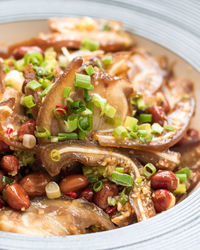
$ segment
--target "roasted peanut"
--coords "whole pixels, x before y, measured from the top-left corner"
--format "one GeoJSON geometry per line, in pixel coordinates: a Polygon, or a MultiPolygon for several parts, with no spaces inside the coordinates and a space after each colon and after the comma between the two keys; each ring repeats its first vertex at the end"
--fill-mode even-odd
{"type": "Polygon", "coordinates": [[[20,210],[27,209],[30,205],[30,200],[27,193],[26,192],[20,185],[15,183],[16,184],[13,184],[6,186],[5,190],[6,200],[9,206],[14,209],[16,210],[20,210]]]}
{"type": "Polygon", "coordinates": [[[179,182],[178,179],[175,174],[171,171],[165,170],[161,170],[154,174],[151,178],[151,184],[152,188],[157,189],[167,189],[171,191],[175,190],[177,187],[179,182]]]}
{"type": "Polygon", "coordinates": [[[70,175],[66,177],[61,181],[59,185],[62,193],[73,192],[79,191],[88,186],[88,182],[87,178],[83,175],[79,174],[73,174],[75,175],[70,175]]]}
{"type": "Polygon", "coordinates": [[[18,137],[20,140],[24,140],[23,139],[24,134],[29,134],[34,135],[34,132],[36,128],[36,123],[33,119],[29,119],[31,120],[28,120],[22,124],[18,130],[18,137]]]}
{"type": "Polygon", "coordinates": [[[166,210],[174,206],[176,202],[176,198],[175,197],[170,191],[163,189],[158,189],[153,193],[152,198],[154,205],[155,208],[157,212],[161,212],[166,210]]]}
{"type": "Polygon", "coordinates": [[[0,152],[5,152],[9,151],[9,146],[5,143],[2,141],[0,141],[0,152]]]}
{"type": "Polygon", "coordinates": [[[117,185],[106,182],[103,184],[103,188],[94,195],[94,203],[101,208],[104,209],[108,208],[109,204],[108,206],[108,197],[112,197],[117,195],[118,193],[118,189],[117,185]]]}
{"type": "Polygon", "coordinates": [[[154,105],[156,106],[150,106],[148,110],[149,113],[152,114],[153,122],[155,123],[159,123],[162,127],[164,124],[165,119],[166,121],[166,115],[163,108],[164,107],[158,106],[154,105]]]}
{"type": "Polygon", "coordinates": [[[5,186],[6,185],[2,182],[2,178],[4,175],[2,171],[0,171],[0,192],[2,192],[2,191],[5,186]]]}
{"type": "Polygon", "coordinates": [[[23,58],[26,53],[30,51],[34,51],[39,52],[42,54],[44,54],[43,50],[40,48],[36,46],[23,46],[16,48],[13,52],[13,57],[14,55],[15,59],[19,59],[23,58]]]}
{"type": "Polygon", "coordinates": [[[3,156],[1,160],[1,165],[2,169],[8,173],[9,175],[14,176],[18,173],[19,169],[19,161],[17,157],[13,155],[5,155],[7,156],[3,156]]]}
{"type": "Polygon", "coordinates": [[[94,192],[92,188],[88,187],[89,188],[84,189],[81,193],[79,197],[82,198],[84,198],[89,201],[92,201],[94,194],[94,192]]]}
{"type": "Polygon", "coordinates": [[[33,173],[28,175],[21,179],[21,180],[19,183],[27,193],[30,197],[41,196],[45,194],[45,187],[50,181],[50,180],[49,176],[45,173],[37,172],[38,173],[33,173]]]}

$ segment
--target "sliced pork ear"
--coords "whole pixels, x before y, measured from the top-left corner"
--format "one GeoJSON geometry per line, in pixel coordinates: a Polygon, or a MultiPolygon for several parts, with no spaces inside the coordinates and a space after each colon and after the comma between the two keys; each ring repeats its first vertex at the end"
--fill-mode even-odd
{"type": "MultiPolygon", "coordinates": [[[[73,162],[79,162],[85,165],[93,167],[96,166],[105,166],[108,173],[108,177],[113,172],[116,166],[124,166],[125,172],[130,174],[134,178],[140,177],[140,173],[138,168],[138,162],[130,159],[130,158],[116,150],[101,147],[91,142],[77,141],[69,141],[65,142],[51,144],[47,144],[39,147],[37,153],[37,157],[41,162],[43,167],[45,167],[49,174],[53,176],[58,174],[63,167],[69,165],[73,162]],[[52,150],[57,150],[60,156],[60,161],[53,161],[51,158],[51,154],[52,150]]],[[[145,199],[145,192],[142,197],[138,196],[139,195],[132,197],[133,202],[132,203],[134,207],[137,217],[139,221],[143,220],[155,215],[155,211],[151,203],[151,199],[150,199],[148,194],[145,199]],[[146,210],[145,206],[152,209],[151,213],[147,210],[146,210]]],[[[146,182],[142,181],[140,185],[134,187],[134,192],[140,193],[142,189],[143,190],[148,189],[146,182]]],[[[129,216],[131,217],[134,215],[130,213],[129,216]]],[[[115,217],[116,221],[118,219],[115,217]]]]}
{"type": "Polygon", "coordinates": [[[87,233],[89,227],[94,226],[98,227],[101,231],[114,229],[115,227],[113,223],[110,220],[109,216],[101,209],[94,204],[87,201],[83,199],[70,200],[66,198],[62,198],[53,200],[50,200],[43,198],[39,199],[36,199],[31,202],[31,206],[26,211],[22,212],[13,211],[13,210],[5,208],[0,211],[0,230],[2,231],[25,234],[30,235],[36,235],[51,236],[55,235],[60,236],[74,234],[80,234],[87,233]]]}
{"type": "Polygon", "coordinates": [[[181,100],[185,95],[194,96],[194,87],[193,82],[190,81],[190,80],[182,78],[176,78],[178,79],[171,78],[167,83],[167,84],[162,87],[163,92],[169,103],[171,108],[173,108],[177,102],[181,100]]]}
{"type": "Polygon", "coordinates": [[[89,31],[86,25],[81,25],[86,21],[81,22],[81,18],[77,18],[73,24],[69,25],[70,19],[66,18],[59,19],[50,19],[50,26],[53,30],[53,32],[47,33],[41,33],[35,38],[19,43],[13,45],[8,48],[9,55],[17,48],[23,46],[37,46],[41,48],[41,49],[45,49],[49,47],[53,47],[57,50],[61,50],[61,47],[65,47],[73,49],[80,49],[81,45],[81,41],[85,38],[91,39],[99,43],[101,49],[107,51],[119,51],[129,49],[134,43],[132,35],[127,32],[123,31],[121,24],[110,21],[111,29],[104,31],[98,23],[99,21],[93,20],[94,25],[90,25],[91,29],[89,31]]]}
{"type": "Polygon", "coordinates": [[[143,150],[137,150],[133,149],[129,151],[130,158],[131,157],[133,157],[139,160],[141,163],[146,164],[150,162],[155,165],[157,169],[169,170],[173,171],[180,163],[180,159],[181,157],[180,153],[168,150],[166,151],[161,152],[157,151],[148,151],[144,152],[143,150]]]}
{"type": "Polygon", "coordinates": [[[151,142],[145,143],[140,142],[138,139],[132,140],[127,138],[119,140],[112,135],[112,131],[108,131],[104,130],[98,131],[95,133],[94,138],[98,141],[100,145],[105,146],[117,147],[130,148],[141,150],[155,150],[162,151],[168,149],[177,143],[184,134],[189,125],[191,119],[194,112],[195,104],[194,100],[191,96],[191,98],[186,98],[181,100],[167,116],[167,123],[175,128],[175,130],[167,132],[165,131],[162,135],[158,136],[154,136],[151,142]]]}
{"type": "Polygon", "coordinates": [[[159,63],[152,57],[146,53],[135,53],[135,54],[131,56],[128,63],[130,68],[128,72],[128,79],[132,82],[133,86],[136,91],[148,96],[153,94],[160,89],[164,82],[167,72],[160,68],[159,63]]]}
{"type": "MultiPolygon", "coordinates": [[[[45,127],[47,129],[51,132],[51,135],[57,135],[60,131],[59,123],[58,122],[55,118],[52,113],[52,110],[57,106],[55,105],[64,106],[64,98],[62,98],[65,87],[73,87],[74,85],[74,80],[76,71],[79,69],[83,62],[81,58],[77,57],[70,63],[61,76],[56,82],[49,92],[45,98],[44,102],[43,102],[38,114],[36,124],[37,122],[37,126],[41,127],[45,127]]],[[[46,141],[46,139],[40,139],[40,143],[42,143],[46,141]]]]}

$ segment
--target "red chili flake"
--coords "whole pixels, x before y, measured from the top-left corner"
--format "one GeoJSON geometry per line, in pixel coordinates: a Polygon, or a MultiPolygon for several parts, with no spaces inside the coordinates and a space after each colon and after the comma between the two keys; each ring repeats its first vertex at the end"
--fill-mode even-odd
{"type": "Polygon", "coordinates": [[[11,128],[7,128],[7,134],[11,134],[13,131],[13,129],[11,128]]]}
{"type": "Polygon", "coordinates": [[[106,210],[106,213],[110,214],[116,212],[117,210],[117,205],[114,205],[116,206],[110,207],[106,210]]]}
{"type": "MultiPolygon", "coordinates": [[[[69,113],[69,109],[66,107],[61,106],[57,105],[56,104],[56,108],[64,109],[67,113],[69,113]]],[[[61,110],[58,110],[58,112],[60,112],[65,113],[61,110]]]]}
{"type": "Polygon", "coordinates": [[[75,192],[67,192],[64,194],[73,198],[76,199],[77,195],[75,192]]]}

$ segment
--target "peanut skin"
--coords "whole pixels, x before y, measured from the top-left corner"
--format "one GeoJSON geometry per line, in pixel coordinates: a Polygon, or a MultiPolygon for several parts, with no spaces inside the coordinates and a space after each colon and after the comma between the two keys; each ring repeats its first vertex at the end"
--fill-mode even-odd
{"type": "Polygon", "coordinates": [[[17,157],[13,155],[5,155],[7,156],[3,156],[1,160],[1,168],[10,175],[13,176],[14,176],[18,173],[19,169],[19,161],[17,157]]]}
{"type": "Polygon", "coordinates": [[[82,190],[82,189],[87,187],[88,185],[88,179],[84,175],[78,174],[73,174],[75,175],[70,175],[66,177],[61,181],[59,185],[62,193],[72,192],[76,192],[82,190]]]}
{"type": "Polygon", "coordinates": [[[170,191],[163,189],[158,189],[153,193],[152,198],[154,205],[155,208],[157,212],[161,212],[165,211],[170,208],[174,206],[176,202],[176,198],[175,197],[170,191]]]}
{"type": "Polygon", "coordinates": [[[155,189],[166,189],[170,191],[174,191],[177,188],[178,184],[178,179],[175,174],[171,171],[166,170],[162,170],[154,174],[151,178],[151,187],[155,189]]]}
{"type": "Polygon", "coordinates": [[[30,205],[30,200],[28,195],[24,189],[18,184],[14,183],[16,184],[13,184],[6,186],[5,190],[6,200],[9,206],[15,210],[21,211],[19,210],[27,209],[30,205]]]}

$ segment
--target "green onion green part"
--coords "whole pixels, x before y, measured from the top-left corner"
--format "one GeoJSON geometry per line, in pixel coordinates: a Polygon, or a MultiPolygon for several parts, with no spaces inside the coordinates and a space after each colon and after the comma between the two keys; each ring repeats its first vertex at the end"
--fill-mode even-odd
{"type": "Polygon", "coordinates": [[[189,168],[188,167],[184,167],[186,168],[183,168],[175,172],[175,174],[186,174],[186,175],[188,179],[191,175],[191,172],[189,168]]]}
{"type": "Polygon", "coordinates": [[[146,176],[148,178],[150,178],[155,172],[156,174],[156,167],[151,163],[149,163],[145,165],[143,169],[143,173],[145,177],[146,176]]]}
{"type": "Polygon", "coordinates": [[[95,71],[92,65],[89,65],[85,70],[88,75],[91,76],[95,73],[95,71]]]}
{"type": "Polygon", "coordinates": [[[121,173],[114,171],[112,174],[110,180],[111,178],[111,181],[119,185],[126,186],[132,186],[133,184],[133,177],[127,174],[121,173]]]}
{"type": "Polygon", "coordinates": [[[113,60],[112,62],[112,56],[107,56],[103,58],[102,61],[105,66],[112,64],[113,60]]]}
{"type": "Polygon", "coordinates": [[[72,88],[70,87],[65,87],[63,94],[63,97],[69,97],[70,93],[72,88]]]}
{"type": "Polygon", "coordinates": [[[99,192],[103,187],[103,182],[101,181],[99,181],[95,183],[94,182],[93,189],[95,192],[99,192]]]}
{"type": "Polygon", "coordinates": [[[185,184],[179,184],[176,190],[174,190],[174,194],[182,194],[186,193],[186,188],[185,184]]]}
{"type": "Polygon", "coordinates": [[[140,114],[139,117],[140,122],[152,122],[152,115],[150,114],[140,114]]]}
{"type": "Polygon", "coordinates": [[[168,131],[172,131],[176,130],[176,128],[170,125],[166,125],[165,124],[164,129],[168,131]]]}
{"type": "Polygon", "coordinates": [[[75,76],[75,82],[74,86],[77,87],[78,87],[89,90],[93,90],[94,88],[94,87],[91,83],[91,77],[88,75],[87,75],[76,73],[75,76]]]}
{"type": "Polygon", "coordinates": [[[59,151],[55,149],[53,149],[52,151],[51,149],[50,156],[51,160],[56,162],[60,161],[61,157],[59,151]]]}
{"type": "Polygon", "coordinates": [[[186,174],[182,174],[178,173],[180,174],[175,173],[176,177],[179,179],[180,183],[182,183],[186,181],[187,179],[187,175],[186,174]]]}
{"type": "Polygon", "coordinates": [[[39,138],[43,138],[51,136],[50,135],[50,134],[49,130],[44,127],[40,127],[36,126],[35,136],[39,138]]]}
{"type": "Polygon", "coordinates": [[[85,40],[84,38],[81,42],[81,49],[84,50],[95,51],[99,49],[99,43],[93,40],[85,38],[85,40]]]}
{"type": "Polygon", "coordinates": [[[112,197],[109,196],[107,199],[108,205],[111,206],[115,206],[116,204],[116,199],[112,197]]]}
{"type": "Polygon", "coordinates": [[[28,108],[31,108],[35,106],[36,105],[34,101],[34,97],[31,95],[27,96],[25,96],[22,102],[22,105],[28,108]]]}
{"type": "Polygon", "coordinates": [[[152,128],[152,134],[163,134],[161,133],[165,130],[164,129],[159,123],[153,123],[152,128]]]}

